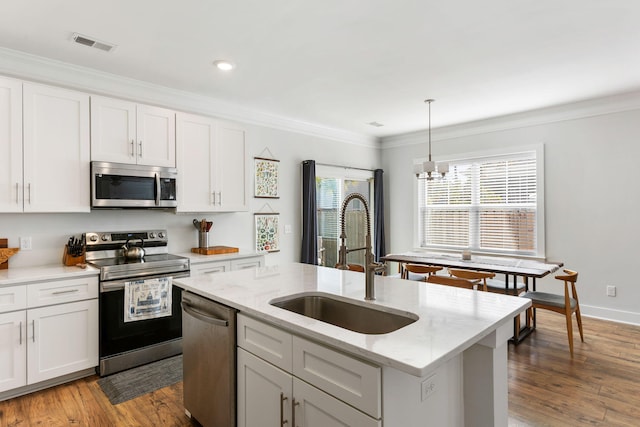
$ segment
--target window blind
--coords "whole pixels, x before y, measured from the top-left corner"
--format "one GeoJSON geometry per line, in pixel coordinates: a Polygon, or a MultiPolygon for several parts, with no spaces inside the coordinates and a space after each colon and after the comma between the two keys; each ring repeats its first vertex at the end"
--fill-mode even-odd
{"type": "Polygon", "coordinates": [[[470,249],[478,251],[533,255],[537,254],[537,190],[538,184],[536,151],[522,153],[450,162],[450,171],[445,179],[420,180],[418,187],[419,225],[419,246],[426,248],[470,249]]]}

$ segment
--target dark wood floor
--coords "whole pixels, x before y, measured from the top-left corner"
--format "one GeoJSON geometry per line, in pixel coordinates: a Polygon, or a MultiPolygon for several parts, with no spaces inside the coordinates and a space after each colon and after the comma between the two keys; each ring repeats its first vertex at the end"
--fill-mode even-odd
{"type": "MultiPolygon", "coordinates": [[[[573,360],[569,354],[564,319],[561,315],[538,310],[538,329],[517,347],[509,345],[509,426],[640,426],[640,327],[584,318],[585,344],[576,337],[573,360]]],[[[67,384],[0,403],[0,426],[24,427],[29,426],[191,426],[190,420],[184,415],[182,403],[182,383],[177,384],[114,406],[109,403],[97,383],[97,377],[93,376],[67,384]]]]}
{"type": "Polygon", "coordinates": [[[574,320],[574,359],[570,357],[564,316],[547,311],[538,310],[537,330],[517,347],[510,345],[508,369],[509,375],[509,426],[640,426],[640,327],[583,317],[585,343],[580,342],[578,331],[574,320]]]}

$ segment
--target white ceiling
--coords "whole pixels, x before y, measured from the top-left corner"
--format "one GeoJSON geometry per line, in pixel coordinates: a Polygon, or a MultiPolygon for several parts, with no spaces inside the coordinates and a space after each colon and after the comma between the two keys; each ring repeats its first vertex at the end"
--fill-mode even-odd
{"type": "Polygon", "coordinates": [[[633,0],[326,0],[313,2],[301,0],[111,0],[99,2],[83,0],[16,0],[3,2],[0,18],[0,46],[214,98],[253,111],[362,134],[383,137],[427,128],[426,98],[436,98],[432,108],[432,127],[438,127],[640,89],[640,2],[633,0]],[[113,52],[107,53],[70,42],[74,31],[118,46],[113,52]],[[218,72],[211,64],[216,59],[230,59],[238,65],[232,73],[218,72]],[[366,124],[375,120],[385,126],[376,128],[366,124]]]}

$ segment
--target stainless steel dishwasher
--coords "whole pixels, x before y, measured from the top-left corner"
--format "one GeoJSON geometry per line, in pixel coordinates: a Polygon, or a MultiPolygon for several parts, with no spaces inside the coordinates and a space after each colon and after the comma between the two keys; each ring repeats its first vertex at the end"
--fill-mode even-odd
{"type": "Polygon", "coordinates": [[[235,427],[236,423],[236,310],[189,292],[183,290],[182,301],[183,354],[183,392],[185,413],[205,427],[235,427]]]}

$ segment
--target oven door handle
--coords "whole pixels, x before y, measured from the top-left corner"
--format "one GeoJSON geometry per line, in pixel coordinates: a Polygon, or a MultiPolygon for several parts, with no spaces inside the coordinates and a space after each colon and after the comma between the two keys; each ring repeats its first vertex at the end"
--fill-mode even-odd
{"type": "Polygon", "coordinates": [[[205,322],[210,323],[217,326],[228,327],[228,321],[226,320],[217,318],[209,315],[209,314],[196,309],[192,306],[183,302],[182,301],[181,305],[184,312],[190,315],[195,318],[205,322]]]}

